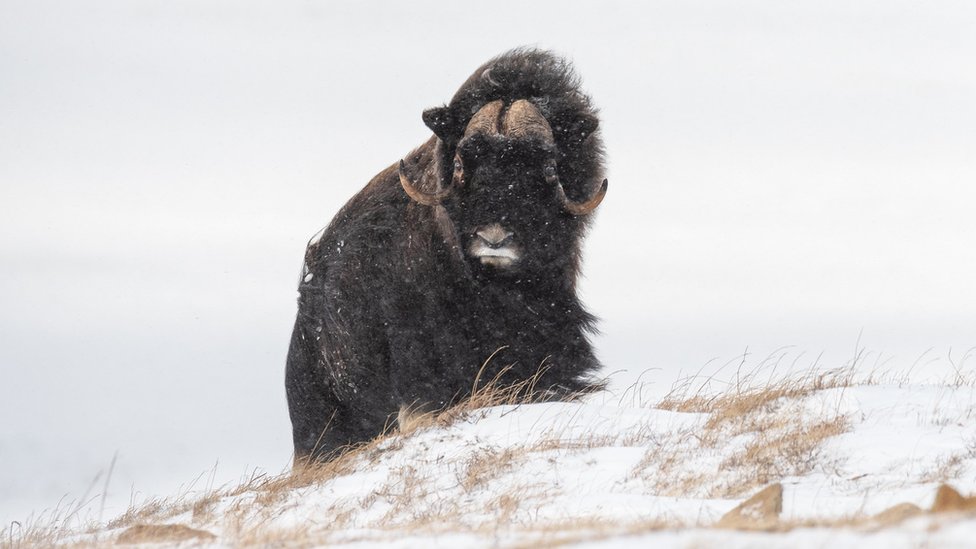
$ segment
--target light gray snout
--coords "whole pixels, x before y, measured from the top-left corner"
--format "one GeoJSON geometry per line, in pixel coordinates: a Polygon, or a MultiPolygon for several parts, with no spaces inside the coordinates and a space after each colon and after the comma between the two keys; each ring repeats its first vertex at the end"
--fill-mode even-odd
{"type": "Polygon", "coordinates": [[[496,249],[507,246],[511,241],[513,236],[512,232],[506,230],[500,225],[496,223],[479,230],[476,232],[476,236],[489,248],[496,249]]]}

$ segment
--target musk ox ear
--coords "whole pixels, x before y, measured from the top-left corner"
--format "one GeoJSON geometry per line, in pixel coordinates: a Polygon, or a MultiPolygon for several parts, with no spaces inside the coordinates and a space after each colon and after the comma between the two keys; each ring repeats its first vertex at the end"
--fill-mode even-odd
{"type": "Polygon", "coordinates": [[[563,140],[567,143],[573,146],[577,146],[582,143],[595,132],[599,125],[599,121],[596,116],[589,114],[580,114],[578,117],[564,124],[559,124],[557,131],[561,134],[563,140]]]}
{"type": "Polygon", "coordinates": [[[582,136],[580,140],[584,140],[590,136],[598,127],[599,121],[595,116],[587,114],[580,118],[577,124],[577,133],[582,136]]]}
{"type": "Polygon", "coordinates": [[[582,143],[593,133],[600,124],[600,120],[591,114],[583,114],[578,118],[568,125],[566,133],[571,143],[582,143]]]}
{"type": "Polygon", "coordinates": [[[454,143],[460,137],[459,126],[455,117],[450,108],[446,107],[436,107],[425,110],[421,116],[426,126],[431,129],[436,136],[446,143],[454,143]]]}

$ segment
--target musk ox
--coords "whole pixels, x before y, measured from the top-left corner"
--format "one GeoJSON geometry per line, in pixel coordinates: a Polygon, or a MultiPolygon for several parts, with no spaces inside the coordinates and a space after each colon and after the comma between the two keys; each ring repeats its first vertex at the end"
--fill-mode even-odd
{"type": "Polygon", "coordinates": [[[601,386],[592,376],[600,366],[588,339],[595,321],[576,297],[581,242],[592,213],[607,192],[596,111],[568,62],[545,51],[518,49],[502,55],[479,67],[445,106],[428,109],[421,118],[434,134],[427,142],[374,177],[308,245],[299,289],[298,312],[287,360],[286,383],[296,459],[329,459],[342,446],[370,439],[392,425],[403,410],[435,411],[470,394],[476,377],[508,385],[536,376],[535,387],[556,398],[601,386]]]}

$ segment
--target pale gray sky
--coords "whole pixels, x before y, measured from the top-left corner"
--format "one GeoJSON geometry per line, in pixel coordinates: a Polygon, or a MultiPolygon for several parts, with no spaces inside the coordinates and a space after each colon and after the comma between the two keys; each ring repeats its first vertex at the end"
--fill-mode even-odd
{"type": "Polygon", "coordinates": [[[587,244],[584,299],[603,321],[597,350],[623,385],[649,367],[644,380],[665,391],[679,371],[695,371],[712,358],[728,361],[747,347],[759,355],[789,344],[836,367],[850,356],[859,333],[869,349],[909,364],[930,347],[941,357],[976,345],[976,189],[976,10],[970,2],[460,2],[22,1],[0,0],[0,339],[0,519],[5,523],[55,503],[66,492],[78,498],[118,452],[109,496],[126,504],[131,493],[167,495],[219,461],[217,479],[235,479],[251,466],[277,473],[289,462],[290,440],[282,377],[303,245],[372,176],[427,138],[420,111],[445,101],[478,64],[516,45],[538,45],[570,56],[602,113],[611,187],[587,244]]]}

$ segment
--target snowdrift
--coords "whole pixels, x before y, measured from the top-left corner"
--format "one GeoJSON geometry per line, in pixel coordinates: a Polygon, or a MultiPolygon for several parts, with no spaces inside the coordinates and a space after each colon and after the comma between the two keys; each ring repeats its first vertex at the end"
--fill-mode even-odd
{"type": "Polygon", "coordinates": [[[201,547],[256,546],[523,547],[567,545],[781,547],[966,546],[976,543],[976,484],[976,388],[963,379],[937,384],[912,384],[872,379],[855,380],[849,371],[792,376],[764,384],[737,383],[713,393],[692,379],[658,402],[642,404],[636,390],[622,396],[592,395],[578,402],[518,403],[512,394],[479,395],[474,402],[380,438],[327,464],[305,467],[277,477],[258,476],[240,485],[141,504],[106,524],[70,529],[45,524],[3,533],[3,542],[15,545],[176,544],[201,547]]]}

